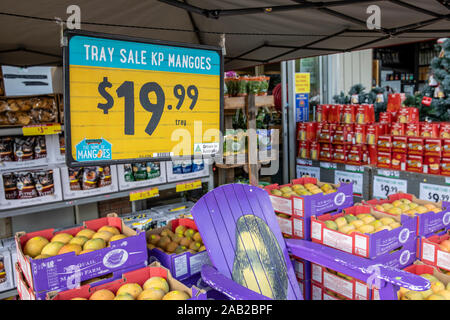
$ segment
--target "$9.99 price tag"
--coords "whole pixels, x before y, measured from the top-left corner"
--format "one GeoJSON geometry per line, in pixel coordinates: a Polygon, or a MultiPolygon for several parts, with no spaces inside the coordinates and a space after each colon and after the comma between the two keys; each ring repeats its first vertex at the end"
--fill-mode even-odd
{"type": "Polygon", "coordinates": [[[400,179],[394,179],[383,177],[378,176],[374,176],[373,185],[373,198],[383,199],[388,198],[388,196],[393,194],[400,193],[407,193],[407,181],[400,179]]]}
{"type": "Polygon", "coordinates": [[[438,202],[445,201],[449,202],[450,200],[450,187],[446,186],[436,185],[424,183],[420,183],[420,191],[419,198],[423,200],[438,202]]]}
{"type": "Polygon", "coordinates": [[[69,84],[64,90],[67,97],[67,114],[70,154],[75,162],[109,161],[107,162],[141,159],[166,159],[171,156],[181,155],[186,156],[194,155],[194,143],[203,143],[203,150],[216,150],[207,144],[218,145],[218,134],[220,127],[222,61],[221,50],[170,43],[143,43],[141,39],[137,41],[93,34],[86,35],[82,32],[68,32],[69,38],[64,58],[64,66],[69,76],[69,84]]]}
{"type": "Polygon", "coordinates": [[[361,173],[350,172],[337,170],[335,172],[335,184],[346,183],[353,183],[353,194],[361,196],[363,193],[363,174],[361,173]]]}

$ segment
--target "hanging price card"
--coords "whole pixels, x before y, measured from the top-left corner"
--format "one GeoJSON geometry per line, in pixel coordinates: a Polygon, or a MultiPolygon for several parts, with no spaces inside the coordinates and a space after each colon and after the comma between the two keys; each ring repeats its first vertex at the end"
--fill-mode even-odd
{"type": "Polygon", "coordinates": [[[159,196],[159,190],[157,187],[153,187],[153,188],[146,189],[133,192],[132,191],[129,195],[130,201],[133,201],[142,200],[159,196]]]}
{"type": "Polygon", "coordinates": [[[296,168],[297,178],[300,178],[304,176],[310,176],[310,177],[318,179],[320,182],[320,168],[316,167],[312,167],[306,166],[297,165],[296,168]]]}
{"type": "Polygon", "coordinates": [[[220,116],[223,102],[223,81],[222,52],[220,48],[146,40],[78,31],[67,31],[68,44],[64,52],[65,86],[64,91],[66,128],[67,158],[68,164],[83,165],[105,163],[124,163],[142,159],[155,160],[167,160],[172,156],[190,156],[202,154],[216,154],[219,149],[220,116]]]}
{"type": "Polygon", "coordinates": [[[353,183],[353,194],[358,196],[362,196],[363,192],[363,174],[361,173],[350,172],[337,170],[335,172],[335,184],[346,183],[353,183]]]}
{"type": "Polygon", "coordinates": [[[433,201],[435,202],[446,201],[450,201],[450,187],[446,186],[436,185],[424,183],[420,183],[420,189],[419,198],[423,200],[433,201]]]}
{"type": "Polygon", "coordinates": [[[24,136],[46,135],[49,135],[58,134],[62,132],[61,128],[61,124],[57,123],[53,123],[55,124],[48,124],[34,125],[26,126],[22,127],[22,132],[24,136]]]}
{"type": "Polygon", "coordinates": [[[320,167],[326,169],[337,169],[337,163],[324,162],[320,162],[320,167]]]}
{"type": "Polygon", "coordinates": [[[383,199],[388,198],[389,195],[398,193],[402,192],[403,193],[407,193],[407,181],[400,179],[394,179],[383,177],[378,176],[374,176],[373,185],[373,198],[383,199]]]}
{"type": "Polygon", "coordinates": [[[197,181],[193,181],[179,184],[176,185],[176,192],[182,192],[191,190],[198,189],[202,187],[202,183],[201,180],[195,180],[197,181]]]}

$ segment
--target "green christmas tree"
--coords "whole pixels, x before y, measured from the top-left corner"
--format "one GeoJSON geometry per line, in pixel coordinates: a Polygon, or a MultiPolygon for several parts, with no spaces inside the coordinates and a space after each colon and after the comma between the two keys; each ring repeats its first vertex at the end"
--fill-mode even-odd
{"type": "Polygon", "coordinates": [[[437,122],[438,121],[450,121],[450,38],[447,38],[438,44],[441,50],[440,55],[432,60],[431,63],[432,76],[435,81],[430,81],[430,84],[425,87],[422,91],[422,98],[427,97],[432,99],[430,105],[426,105],[424,100],[421,101],[420,110],[420,121],[428,120],[437,122]]]}

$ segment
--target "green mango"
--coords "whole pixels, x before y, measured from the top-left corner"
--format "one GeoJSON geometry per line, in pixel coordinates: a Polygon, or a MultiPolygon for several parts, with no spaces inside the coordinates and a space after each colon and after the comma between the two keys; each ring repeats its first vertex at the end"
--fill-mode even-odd
{"type": "Polygon", "coordinates": [[[359,219],[352,214],[348,215],[346,215],[345,218],[348,224],[349,224],[353,221],[357,220],[359,219]]]}
{"type": "Polygon", "coordinates": [[[265,222],[261,219],[253,215],[244,215],[239,218],[236,223],[236,247],[235,256],[232,273],[232,280],[247,288],[270,298],[278,300],[286,300],[287,298],[289,281],[284,256],[277,240],[265,222]]]}

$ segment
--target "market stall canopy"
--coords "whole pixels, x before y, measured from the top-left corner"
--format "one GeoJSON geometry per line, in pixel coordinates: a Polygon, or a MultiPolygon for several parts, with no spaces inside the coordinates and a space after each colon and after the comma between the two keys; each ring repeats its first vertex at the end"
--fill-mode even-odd
{"type": "Polygon", "coordinates": [[[221,1],[201,0],[36,0],[1,0],[0,5],[0,64],[23,66],[61,64],[62,52],[60,45],[61,26],[57,23],[58,17],[64,21],[70,16],[66,11],[70,5],[78,5],[81,10],[81,28],[85,30],[172,41],[216,45],[222,44],[224,34],[226,52],[225,69],[229,70],[292,59],[421,41],[450,35],[450,6],[448,0],[381,0],[377,1],[353,0],[328,0],[324,1],[282,0],[265,1],[251,0],[225,0],[221,1]],[[369,30],[366,21],[371,15],[367,10],[371,4],[380,7],[381,29],[369,30]]]}

